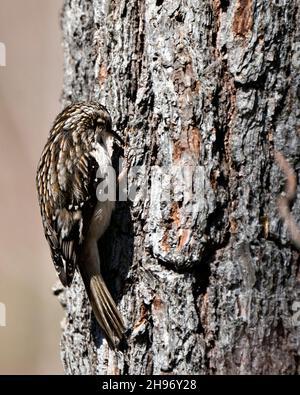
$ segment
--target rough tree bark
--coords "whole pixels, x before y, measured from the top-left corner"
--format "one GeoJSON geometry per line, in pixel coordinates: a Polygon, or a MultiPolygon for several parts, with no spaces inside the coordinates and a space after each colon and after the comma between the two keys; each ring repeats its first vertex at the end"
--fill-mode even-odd
{"type": "MultiPolygon", "coordinates": [[[[274,159],[275,150],[281,152],[295,170],[299,165],[299,81],[300,12],[297,0],[181,0],[65,0],[62,15],[65,68],[63,106],[74,100],[98,100],[109,109],[115,126],[126,138],[131,165],[140,167],[129,172],[129,184],[138,186],[133,202],[119,202],[110,228],[100,246],[105,275],[126,322],[128,341],[117,353],[109,350],[91,314],[82,283],[77,274],[72,288],[59,296],[66,309],[61,346],[65,371],[69,374],[271,374],[294,374],[300,371],[300,325],[296,318],[300,300],[299,256],[278,214],[277,197],[284,190],[285,176],[274,159]],[[173,171],[180,167],[186,170],[193,189],[179,185],[173,171]],[[170,183],[170,200],[165,192],[170,183]]],[[[294,218],[300,218],[300,196],[291,206],[294,218]]]]}

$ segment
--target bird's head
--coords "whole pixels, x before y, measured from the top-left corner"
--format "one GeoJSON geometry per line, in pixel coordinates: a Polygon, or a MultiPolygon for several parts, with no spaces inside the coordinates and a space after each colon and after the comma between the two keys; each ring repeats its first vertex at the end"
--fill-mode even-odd
{"type": "Polygon", "coordinates": [[[96,132],[99,139],[105,142],[108,137],[113,137],[117,139],[123,147],[124,143],[120,136],[112,128],[112,121],[109,113],[104,106],[96,102],[77,102],[66,107],[58,116],[54,124],[53,130],[57,130],[57,129],[80,133],[84,131],[88,132],[96,132]]]}

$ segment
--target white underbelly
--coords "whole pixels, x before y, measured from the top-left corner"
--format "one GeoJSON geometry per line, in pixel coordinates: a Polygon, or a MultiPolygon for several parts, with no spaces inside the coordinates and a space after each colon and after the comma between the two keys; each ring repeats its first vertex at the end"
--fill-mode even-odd
{"type": "MultiPolygon", "coordinates": [[[[102,201],[98,200],[95,208],[89,229],[89,239],[98,240],[104,233],[108,227],[110,223],[111,217],[112,212],[115,206],[115,201],[110,201],[108,195],[108,200],[102,201]]],[[[110,157],[111,153],[111,146],[112,142],[109,138],[106,145],[106,149],[99,143],[94,144],[94,150],[92,154],[95,158],[98,164],[100,172],[100,175],[108,176],[109,173],[108,168],[112,166],[110,157]]],[[[115,180],[111,180],[108,182],[112,182],[115,180]]]]}

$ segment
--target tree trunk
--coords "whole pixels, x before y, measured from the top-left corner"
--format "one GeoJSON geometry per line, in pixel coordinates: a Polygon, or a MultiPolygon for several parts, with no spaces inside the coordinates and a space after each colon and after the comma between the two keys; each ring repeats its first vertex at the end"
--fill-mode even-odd
{"type": "MultiPolygon", "coordinates": [[[[296,0],[215,0],[120,0],[65,0],[62,16],[63,38],[65,53],[64,105],[76,100],[95,100],[105,105],[111,114],[115,128],[125,136],[131,168],[128,178],[132,201],[118,202],[111,226],[99,246],[106,279],[123,315],[127,328],[127,341],[116,352],[109,350],[94,319],[79,274],[71,288],[59,296],[66,310],[61,346],[65,372],[70,374],[294,374],[300,371],[300,323],[297,319],[300,302],[299,255],[279,215],[277,198],[284,189],[285,177],[273,155],[278,150],[295,170],[299,164],[299,148],[300,36],[300,9],[296,0]]],[[[291,208],[294,218],[300,218],[300,199],[294,199],[291,208]]]]}

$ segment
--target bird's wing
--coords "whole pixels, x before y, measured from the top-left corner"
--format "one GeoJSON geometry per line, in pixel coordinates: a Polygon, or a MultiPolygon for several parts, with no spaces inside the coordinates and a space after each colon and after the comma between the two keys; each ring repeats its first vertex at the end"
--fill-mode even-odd
{"type": "Polygon", "coordinates": [[[61,281],[66,286],[71,284],[78,259],[82,243],[85,237],[97,200],[96,194],[98,165],[95,159],[90,153],[89,147],[81,147],[70,137],[70,133],[60,132],[54,139],[50,140],[43,153],[39,165],[37,181],[38,191],[43,222],[46,237],[50,246],[54,265],[61,281]]]}

